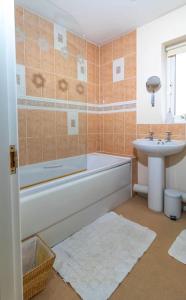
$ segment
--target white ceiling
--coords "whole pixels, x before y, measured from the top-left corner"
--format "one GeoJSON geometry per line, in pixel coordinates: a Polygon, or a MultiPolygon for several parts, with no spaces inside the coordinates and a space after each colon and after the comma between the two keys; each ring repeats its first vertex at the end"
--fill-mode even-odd
{"type": "Polygon", "coordinates": [[[137,27],[149,22],[177,8],[186,4],[186,0],[15,0],[15,2],[20,4],[55,22],[65,26],[71,30],[81,35],[83,35],[89,40],[97,44],[102,44],[122,34],[133,30],[137,27]]]}

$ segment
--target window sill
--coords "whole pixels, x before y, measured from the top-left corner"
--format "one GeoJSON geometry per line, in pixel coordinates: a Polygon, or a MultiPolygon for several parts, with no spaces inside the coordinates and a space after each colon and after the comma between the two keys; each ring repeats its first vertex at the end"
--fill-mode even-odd
{"type": "Polygon", "coordinates": [[[174,119],[174,123],[177,123],[186,124],[186,120],[182,118],[179,116],[175,116],[174,119]]]}

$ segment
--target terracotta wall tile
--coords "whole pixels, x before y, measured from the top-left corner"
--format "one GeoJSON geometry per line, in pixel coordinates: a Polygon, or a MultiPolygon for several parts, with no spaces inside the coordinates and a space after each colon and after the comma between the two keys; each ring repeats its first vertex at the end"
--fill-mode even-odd
{"type": "Polygon", "coordinates": [[[124,135],[125,121],[125,114],[126,113],[121,112],[113,114],[113,129],[114,133],[120,134],[124,135]]]}
{"type": "Polygon", "coordinates": [[[123,57],[124,52],[124,48],[123,37],[121,37],[113,41],[113,59],[117,59],[118,58],[123,57]]]}
{"type": "Polygon", "coordinates": [[[107,83],[111,83],[112,85],[112,64],[111,62],[106,64],[105,64],[101,67],[100,74],[100,83],[102,84],[107,83]]]}
{"type": "Polygon", "coordinates": [[[100,66],[100,51],[101,47],[99,46],[97,46],[96,49],[96,65],[100,66]]]}
{"type": "Polygon", "coordinates": [[[66,137],[67,133],[67,113],[62,111],[56,111],[56,135],[59,136],[65,135],[66,137]]]}
{"type": "Polygon", "coordinates": [[[41,97],[42,95],[42,87],[37,87],[34,82],[34,76],[37,74],[41,74],[37,69],[27,68],[26,69],[26,94],[30,96],[41,97]]]}
{"type": "Polygon", "coordinates": [[[105,114],[104,117],[103,122],[104,122],[103,126],[104,134],[108,133],[106,134],[111,133],[109,134],[113,133],[113,126],[114,114],[105,114]]]}
{"type": "Polygon", "coordinates": [[[38,163],[42,161],[43,160],[42,151],[42,146],[41,139],[39,138],[27,138],[27,150],[28,160],[28,164],[38,163]]]}
{"type": "Polygon", "coordinates": [[[44,19],[40,17],[39,20],[39,34],[41,41],[43,40],[47,41],[49,48],[52,47],[53,47],[54,43],[54,36],[53,31],[54,33],[54,25],[50,22],[45,19],[44,19]]]}
{"type": "Polygon", "coordinates": [[[54,111],[42,111],[42,126],[43,134],[42,132],[43,137],[51,137],[55,136],[56,128],[55,124],[56,120],[56,112],[54,111]]]}
{"type": "Polygon", "coordinates": [[[17,41],[16,44],[16,60],[17,64],[25,64],[25,42],[23,42],[17,41]]]}
{"type": "Polygon", "coordinates": [[[40,33],[39,18],[40,20],[39,16],[36,15],[27,10],[24,10],[24,27],[26,36],[30,38],[31,39],[36,40],[40,37],[40,33]]]}
{"type": "Polygon", "coordinates": [[[28,109],[27,112],[27,138],[34,138],[39,137],[37,138],[42,138],[43,131],[42,122],[42,114],[46,112],[43,111],[43,112],[40,110],[36,110],[28,109]]]}
{"type": "Polygon", "coordinates": [[[58,50],[54,50],[54,54],[55,66],[55,73],[66,77],[66,72],[65,74],[66,68],[66,61],[63,55],[61,55],[61,54],[58,50]]]}
{"type": "Polygon", "coordinates": [[[112,96],[113,100],[112,102],[118,102],[123,101],[125,100],[124,96],[125,90],[124,85],[124,81],[119,81],[121,82],[117,82],[113,83],[112,87],[113,89],[113,95],[112,93],[113,97],[112,96]]]}
{"type": "Polygon", "coordinates": [[[51,72],[49,73],[54,73],[54,51],[53,49],[49,49],[46,51],[45,51],[41,49],[40,50],[40,67],[42,71],[51,72]]]}
{"type": "Polygon", "coordinates": [[[168,127],[168,131],[171,131],[172,135],[171,137],[174,139],[185,139],[186,132],[185,127],[186,127],[185,124],[169,124],[168,127]]]}
{"type": "Polygon", "coordinates": [[[52,98],[52,99],[56,98],[56,93],[55,88],[56,90],[55,81],[55,76],[53,74],[49,73],[44,73],[43,71],[42,76],[43,76],[45,80],[44,85],[42,88],[42,97],[47,98],[52,98]]]}
{"type": "Polygon", "coordinates": [[[103,134],[104,128],[104,115],[102,114],[100,115],[99,116],[99,123],[100,131],[99,129],[100,134],[103,134]]]}
{"type": "Polygon", "coordinates": [[[68,99],[70,100],[81,101],[86,102],[87,98],[87,85],[83,82],[82,82],[75,80],[70,79],[69,82],[69,90],[68,99]],[[78,93],[78,89],[80,90],[78,93]]]}
{"type": "Polygon", "coordinates": [[[80,155],[87,154],[87,135],[85,134],[81,135],[79,135],[79,153],[80,155]]]}
{"type": "Polygon", "coordinates": [[[96,103],[99,104],[100,102],[100,86],[98,85],[96,85],[96,103]]]}
{"type": "Polygon", "coordinates": [[[101,47],[100,52],[101,57],[100,76],[101,91],[100,96],[100,101],[106,103],[117,102],[121,101],[136,100],[136,32],[132,32],[111,42],[101,47]],[[125,80],[118,82],[113,83],[112,74],[112,64],[113,60],[120,57],[125,57],[125,80]],[[108,96],[104,91],[104,84],[109,82],[112,86],[112,97],[108,96]]]}
{"type": "Polygon", "coordinates": [[[75,136],[68,136],[68,156],[74,156],[79,154],[79,139],[77,135],[75,136]]]}
{"type": "Polygon", "coordinates": [[[100,148],[100,142],[99,135],[95,133],[96,134],[90,134],[88,135],[87,146],[87,152],[89,153],[98,152],[100,148]]]}
{"type": "Polygon", "coordinates": [[[77,78],[77,61],[76,57],[72,56],[73,55],[68,55],[68,57],[64,57],[58,50],[55,50],[55,70],[56,74],[59,74],[63,76],[68,77],[75,79],[77,78]]]}
{"type": "Polygon", "coordinates": [[[112,42],[105,45],[102,46],[100,50],[100,62],[102,66],[104,64],[112,61],[113,53],[113,47],[112,43],[112,42]]]}
{"type": "Polygon", "coordinates": [[[96,65],[96,84],[99,85],[100,83],[100,67],[96,65]]]}
{"type": "Polygon", "coordinates": [[[105,103],[112,103],[113,101],[113,85],[109,83],[105,83],[107,84],[103,84],[101,87],[101,94],[100,98],[102,98],[102,101],[100,102],[105,103]]]}
{"type": "Polygon", "coordinates": [[[149,135],[150,127],[150,125],[148,124],[137,124],[137,135],[139,136],[144,135],[142,136],[146,135],[149,135]]]}
{"type": "Polygon", "coordinates": [[[105,152],[104,149],[104,137],[103,132],[101,132],[100,137],[100,150],[101,152],[105,152]]]}
{"type": "Polygon", "coordinates": [[[87,56],[87,41],[85,39],[78,36],[75,36],[77,51],[78,51],[77,53],[84,57],[86,60],[87,56]]]}
{"type": "Polygon", "coordinates": [[[88,114],[88,134],[99,133],[99,118],[97,114],[88,114]]]}
{"type": "Polygon", "coordinates": [[[27,38],[26,37],[25,46],[25,65],[28,67],[36,68],[40,68],[40,49],[38,44],[37,41],[27,38]]]}
{"type": "Polygon", "coordinates": [[[97,46],[89,42],[87,42],[87,60],[92,63],[94,64],[98,63],[96,62],[96,58],[97,52],[96,54],[97,50],[97,46]]]}
{"type": "Polygon", "coordinates": [[[88,81],[92,83],[96,83],[96,65],[88,62],[88,81]]]}
{"type": "Polygon", "coordinates": [[[125,115],[125,134],[128,135],[136,135],[136,112],[126,112],[125,115]]]}
{"type": "Polygon", "coordinates": [[[79,134],[81,135],[85,135],[87,134],[88,126],[88,115],[85,113],[79,113],[79,134]]]}
{"type": "Polygon", "coordinates": [[[125,76],[126,80],[128,78],[135,77],[136,75],[136,53],[135,53],[128,55],[125,59],[125,76]]]}
{"type": "Polygon", "coordinates": [[[15,16],[16,34],[16,60],[18,64],[24,64],[25,60],[24,53],[25,49],[24,34],[24,27],[23,14],[24,16],[23,8],[19,6],[17,6],[15,10],[15,16]]]}
{"type": "Polygon", "coordinates": [[[116,154],[121,155],[125,153],[125,136],[126,135],[122,134],[115,133],[113,139],[113,153],[116,154]]]}
{"type": "Polygon", "coordinates": [[[124,81],[124,101],[135,100],[136,98],[136,78],[131,78],[133,79],[128,79],[124,81]]]}
{"type": "Polygon", "coordinates": [[[69,79],[65,77],[61,76],[56,76],[55,79],[55,95],[56,99],[61,99],[66,100],[68,99],[69,87],[69,79]],[[64,86],[66,85],[66,87],[64,86]],[[64,88],[65,87],[65,90],[64,88]]]}
{"type": "Polygon", "coordinates": [[[56,137],[56,141],[57,145],[56,154],[57,159],[62,159],[60,158],[68,157],[69,155],[69,151],[68,136],[66,135],[61,136],[61,135],[56,137]]]}
{"type": "Polygon", "coordinates": [[[71,32],[67,32],[67,43],[70,54],[75,55],[73,56],[82,55],[86,58],[86,40],[83,39],[77,36],[71,32]]]}
{"type": "Polygon", "coordinates": [[[151,124],[150,127],[150,132],[151,130],[154,134],[154,137],[157,138],[165,138],[166,135],[165,132],[168,131],[168,125],[164,124],[151,124]]]}
{"type": "Polygon", "coordinates": [[[19,163],[20,166],[25,165],[28,163],[27,158],[27,139],[25,138],[19,138],[19,163]]]}
{"type": "Polygon", "coordinates": [[[16,6],[15,9],[15,22],[16,26],[20,28],[22,30],[24,30],[24,24],[23,26],[24,20],[23,22],[24,18],[24,11],[22,7],[20,6],[16,6]]]}
{"type": "Polygon", "coordinates": [[[87,84],[87,92],[88,102],[91,103],[96,103],[97,101],[96,88],[96,84],[95,84],[89,83],[91,84],[87,84]]]}
{"type": "Polygon", "coordinates": [[[132,143],[136,138],[136,135],[132,134],[134,135],[125,135],[125,154],[130,155],[134,155],[135,157],[136,153],[132,143]]]}
{"type": "Polygon", "coordinates": [[[132,53],[135,53],[136,51],[136,31],[133,31],[133,32],[126,34],[128,35],[123,36],[123,53],[124,57],[132,53]]]}
{"type": "Polygon", "coordinates": [[[73,55],[68,55],[68,57],[64,59],[65,65],[65,75],[71,78],[77,79],[77,61],[76,57],[72,56],[73,55]]]}
{"type": "Polygon", "coordinates": [[[57,153],[56,148],[56,138],[54,137],[47,137],[43,139],[43,161],[47,161],[54,160],[57,158],[56,151],[57,153]]]}
{"type": "Polygon", "coordinates": [[[27,122],[27,110],[25,109],[18,109],[18,132],[19,138],[26,138],[27,122]]]}
{"type": "Polygon", "coordinates": [[[78,50],[76,44],[76,40],[75,35],[71,32],[67,32],[67,44],[69,51],[72,55],[76,55],[78,54],[78,50]]]}
{"type": "Polygon", "coordinates": [[[113,153],[114,151],[114,137],[113,133],[106,133],[108,134],[104,134],[103,139],[103,143],[104,151],[108,153],[113,153]]]}

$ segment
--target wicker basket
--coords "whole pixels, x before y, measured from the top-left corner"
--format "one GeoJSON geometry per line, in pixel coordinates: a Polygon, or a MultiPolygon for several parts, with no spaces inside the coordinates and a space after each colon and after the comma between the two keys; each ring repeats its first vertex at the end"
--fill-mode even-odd
{"type": "Polygon", "coordinates": [[[23,277],[23,284],[24,300],[28,300],[43,290],[46,286],[47,280],[52,269],[53,264],[55,259],[55,255],[52,251],[37,235],[33,237],[26,240],[22,243],[23,277]]]}

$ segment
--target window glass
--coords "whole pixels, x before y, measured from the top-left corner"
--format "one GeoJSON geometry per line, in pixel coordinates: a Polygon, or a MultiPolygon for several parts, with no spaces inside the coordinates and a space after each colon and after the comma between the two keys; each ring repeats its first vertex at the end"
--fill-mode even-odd
{"type": "Polygon", "coordinates": [[[176,97],[175,114],[178,115],[186,114],[186,52],[175,55],[177,56],[176,57],[176,97]]]}

